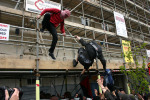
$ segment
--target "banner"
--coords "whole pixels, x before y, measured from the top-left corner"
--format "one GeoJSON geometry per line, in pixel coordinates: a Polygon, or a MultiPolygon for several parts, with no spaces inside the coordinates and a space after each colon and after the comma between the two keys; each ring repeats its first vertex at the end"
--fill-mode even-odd
{"type": "Polygon", "coordinates": [[[129,57],[127,57],[129,53],[131,50],[130,41],[128,41],[122,40],[122,44],[123,50],[125,57],[125,62],[133,62],[131,63],[135,62],[133,60],[132,54],[131,53],[129,57]],[[129,58],[130,58],[130,59],[129,60],[129,58]]]}
{"type": "Polygon", "coordinates": [[[124,17],[123,15],[117,12],[114,12],[114,16],[116,27],[117,35],[127,38],[128,38],[127,33],[126,26],[125,22],[124,17]]]}
{"type": "Polygon", "coordinates": [[[150,50],[146,50],[148,58],[149,56],[150,58],[150,50]]]}
{"type": "Polygon", "coordinates": [[[42,11],[46,8],[54,8],[61,9],[61,4],[51,1],[45,0],[26,0],[26,11],[32,12],[35,13],[41,13],[41,11],[42,11]]]}
{"type": "Polygon", "coordinates": [[[10,25],[6,24],[0,23],[0,40],[4,40],[8,41],[9,39],[9,33],[10,25]]]}

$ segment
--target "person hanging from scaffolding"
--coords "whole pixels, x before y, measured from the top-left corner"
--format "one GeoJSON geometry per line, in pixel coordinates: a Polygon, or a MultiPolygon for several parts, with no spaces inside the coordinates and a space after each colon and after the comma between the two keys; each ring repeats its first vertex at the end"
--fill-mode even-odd
{"type": "Polygon", "coordinates": [[[83,39],[78,36],[75,36],[78,41],[79,39],[79,41],[82,45],[83,47],[84,45],[85,49],[81,47],[81,48],[78,49],[78,55],[76,61],[74,58],[73,61],[73,67],[76,67],[78,63],[78,60],[84,67],[84,68],[82,72],[81,71],[81,75],[83,75],[85,71],[89,69],[90,65],[91,67],[94,61],[95,58],[96,60],[96,57],[100,60],[103,66],[103,70],[106,71],[106,61],[103,56],[102,51],[102,50],[101,46],[97,44],[94,40],[90,42],[87,42],[83,40],[83,39]]]}
{"type": "Polygon", "coordinates": [[[56,59],[54,55],[54,50],[56,46],[58,38],[56,28],[60,23],[60,29],[64,37],[66,35],[64,27],[64,19],[68,18],[69,17],[71,13],[70,11],[66,9],[67,10],[62,10],[62,11],[58,9],[54,8],[47,8],[43,10],[40,15],[37,15],[37,19],[40,19],[43,14],[44,16],[42,23],[42,28],[39,30],[42,32],[44,32],[45,28],[46,29],[52,34],[53,38],[52,42],[51,47],[49,50],[49,56],[51,56],[51,58],[55,60],[56,59]]]}

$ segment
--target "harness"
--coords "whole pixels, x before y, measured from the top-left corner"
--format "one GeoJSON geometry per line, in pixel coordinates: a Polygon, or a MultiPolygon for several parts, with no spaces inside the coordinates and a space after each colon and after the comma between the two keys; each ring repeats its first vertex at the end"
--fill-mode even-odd
{"type": "Polygon", "coordinates": [[[95,43],[94,45],[91,41],[89,44],[95,49],[96,53],[96,57],[98,57],[98,49],[95,45],[95,43]]]}
{"type": "MultiPolygon", "coordinates": [[[[90,45],[95,49],[96,53],[96,69],[98,70],[98,49],[96,45],[91,42],[90,41],[90,45]]],[[[99,71],[98,72],[98,74],[100,74],[99,71]]],[[[98,77],[100,77],[99,75],[98,77]]]]}

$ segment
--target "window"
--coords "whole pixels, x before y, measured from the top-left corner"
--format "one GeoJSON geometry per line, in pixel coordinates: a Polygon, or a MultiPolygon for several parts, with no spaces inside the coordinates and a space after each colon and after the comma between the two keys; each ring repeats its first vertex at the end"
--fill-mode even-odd
{"type": "Polygon", "coordinates": [[[82,15],[81,18],[81,24],[87,26],[91,25],[90,24],[90,22],[89,18],[84,18],[82,15]]]}
{"type": "Polygon", "coordinates": [[[109,31],[109,27],[108,24],[104,24],[106,23],[102,24],[104,23],[100,24],[102,25],[102,29],[108,31],[109,31]]]}

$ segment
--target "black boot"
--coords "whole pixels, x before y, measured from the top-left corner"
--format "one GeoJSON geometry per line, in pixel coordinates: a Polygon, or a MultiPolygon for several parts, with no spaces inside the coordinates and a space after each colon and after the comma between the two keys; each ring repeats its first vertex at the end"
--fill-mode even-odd
{"type": "Polygon", "coordinates": [[[49,57],[50,55],[52,59],[56,60],[56,59],[53,53],[49,53],[49,57]]]}
{"type": "Polygon", "coordinates": [[[73,61],[73,67],[76,67],[78,63],[74,58],[73,61]]]}

